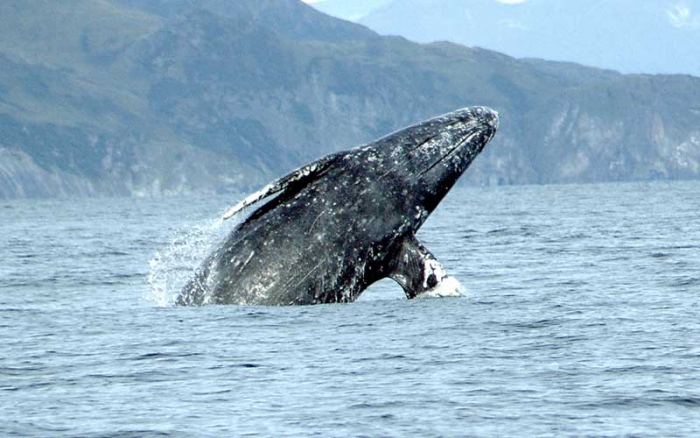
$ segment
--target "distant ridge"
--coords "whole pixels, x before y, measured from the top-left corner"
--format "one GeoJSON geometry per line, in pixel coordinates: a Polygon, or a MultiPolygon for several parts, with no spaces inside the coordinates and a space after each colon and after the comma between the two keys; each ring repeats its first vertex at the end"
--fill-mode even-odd
{"type": "Polygon", "coordinates": [[[700,44],[700,0],[665,1],[611,0],[531,0],[516,2],[493,0],[394,0],[362,17],[359,22],[383,34],[400,35],[417,42],[450,41],[471,46],[480,46],[521,58],[532,57],[581,63],[631,73],[680,73],[700,76],[700,56],[695,55],[700,44]]]}

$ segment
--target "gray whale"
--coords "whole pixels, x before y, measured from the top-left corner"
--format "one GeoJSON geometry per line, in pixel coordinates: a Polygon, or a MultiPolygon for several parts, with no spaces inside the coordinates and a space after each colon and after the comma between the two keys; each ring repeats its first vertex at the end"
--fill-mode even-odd
{"type": "Polygon", "coordinates": [[[486,107],[471,107],[458,110],[398,131],[362,147],[329,155],[281,178],[237,204],[225,216],[230,217],[251,204],[263,203],[231,232],[220,247],[205,260],[191,281],[184,287],[177,300],[180,305],[226,304],[264,305],[293,305],[352,302],[372,283],[388,277],[399,283],[409,299],[423,295],[458,295],[459,283],[447,274],[439,262],[415,237],[418,230],[459,178],[494,135],[498,126],[498,113],[486,107]]]}

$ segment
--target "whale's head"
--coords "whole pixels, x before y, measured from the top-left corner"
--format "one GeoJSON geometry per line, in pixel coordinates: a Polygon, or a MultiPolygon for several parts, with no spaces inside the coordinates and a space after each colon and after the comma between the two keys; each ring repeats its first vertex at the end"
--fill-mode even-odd
{"type": "Polygon", "coordinates": [[[401,130],[381,139],[374,144],[384,157],[383,166],[392,168],[391,177],[404,188],[402,194],[409,209],[420,212],[420,217],[414,226],[418,227],[437,206],[467,168],[495,134],[499,124],[497,112],[487,107],[469,107],[449,113],[401,130]]]}

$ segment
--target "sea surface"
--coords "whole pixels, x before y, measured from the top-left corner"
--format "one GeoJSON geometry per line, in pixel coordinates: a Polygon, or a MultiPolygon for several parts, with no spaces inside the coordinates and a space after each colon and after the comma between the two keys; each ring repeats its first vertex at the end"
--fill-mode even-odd
{"type": "Polygon", "coordinates": [[[356,303],[302,307],[173,306],[178,290],[210,249],[232,227],[217,218],[239,199],[229,196],[146,199],[25,200],[0,202],[0,436],[33,437],[227,436],[412,437],[600,436],[619,437],[700,437],[700,181],[691,182],[532,186],[454,189],[420,231],[419,237],[468,291],[463,298],[406,300],[398,286],[385,280],[372,287],[356,303]]]}

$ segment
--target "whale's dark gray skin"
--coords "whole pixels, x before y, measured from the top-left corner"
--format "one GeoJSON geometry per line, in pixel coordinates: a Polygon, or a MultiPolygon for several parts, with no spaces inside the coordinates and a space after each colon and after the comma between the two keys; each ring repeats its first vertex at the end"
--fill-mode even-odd
{"type": "Polygon", "coordinates": [[[232,231],[221,247],[208,257],[177,299],[179,305],[225,304],[271,305],[295,305],[354,301],[372,283],[388,277],[399,283],[409,299],[425,294],[438,296],[458,294],[458,282],[448,276],[433,255],[417,241],[415,235],[431,213],[495,133],[498,125],[497,112],[484,107],[472,107],[459,110],[398,131],[365,146],[330,155],[299,169],[269,185],[232,208],[227,217],[252,204],[270,198],[232,231]]]}

